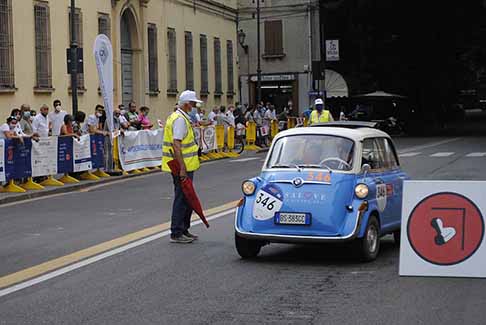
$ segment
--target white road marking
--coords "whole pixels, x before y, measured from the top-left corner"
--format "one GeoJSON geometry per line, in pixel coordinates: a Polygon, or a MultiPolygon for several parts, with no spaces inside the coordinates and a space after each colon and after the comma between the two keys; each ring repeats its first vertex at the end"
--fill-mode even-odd
{"type": "Polygon", "coordinates": [[[399,157],[414,157],[419,155],[420,154],[422,153],[420,152],[409,152],[407,153],[399,154],[399,157]]]}
{"type": "MultiPolygon", "coordinates": [[[[81,261],[43,275],[1,290],[0,291],[0,297],[2,297],[21,290],[35,285],[86,266],[126,251],[164,237],[170,235],[170,230],[164,231],[119,247],[106,252],[81,261]]],[[[214,220],[225,216],[236,211],[236,207],[219,213],[207,218],[208,221],[214,220]]],[[[191,223],[191,227],[203,223],[199,220],[191,223]]]]}
{"type": "Polygon", "coordinates": [[[240,162],[250,161],[260,159],[259,157],[252,157],[250,158],[245,158],[233,160],[230,161],[231,163],[240,162]]]}
{"type": "Polygon", "coordinates": [[[463,138],[451,138],[453,139],[448,139],[432,143],[422,145],[413,147],[405,148],[401,150],[398,151],[399,154],[408,153],[408,152],[417,151],[434,147],[438,146],[459,140],[463,138]]]}
{"type": "Polygon", "coordinates": [[[430,157],[449,157],[455,154],[455,152],[437,152],[439,153],[431,154],[430,157]]]}
{"type": "Polygon", "coordinates": [[[468,157],[486,157],[486,152],[474,152],[472,153],[471,153],[465,156],[468,157]]]}

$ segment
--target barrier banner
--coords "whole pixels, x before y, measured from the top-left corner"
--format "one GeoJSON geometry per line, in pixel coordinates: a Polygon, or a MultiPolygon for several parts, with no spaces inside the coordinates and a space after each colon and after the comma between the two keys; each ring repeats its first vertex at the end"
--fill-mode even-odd
{"type": "Polygon", "coordinates": [[[72,172],[74,167],[73,158],[73,137],[58,137],[57,160],[57,174],[63,174],[72,172]]]}
{"type": "Polygon", "coordinates": [[[57,161],[58,137],[50,137],[48,138],[40,138],[39,141],[33,141],[32,144],[31,155],[31,159],[32,177],[46,176],[51,175],[57,175],[57,161]]]}
{"type": "Polygon", "coordinates": [[[92,135],[90,136],[91,142],[91,155],[92,169],[96,169],[104,167],[104,144],[105,138],[103,135],[97,134],[96,135],[92,135]]]}
{"type": "Polygon", "coordinates": [[[4,182],[6,181],[5,172],[5,144],[4,140],[0,140],[0,182],[4,182]]]}
{"type": "Polygon", "coordinates": [[[199,127],[195,127],[193,128],[194,132],[195,140],[199,148],[202,148],[201,132],[201,128],[199,127]]]}
{"type": "Polygon", "coordinates": [[[73,148],[74,164],[73,168],[74,172],[78,172],[90,170],[92,169],[91,155],[90,142],[90,135],[82,135],[78,141],[77,139],[73,141],[73,148]]]}
{"type": "Polygon", "coordinates": [[[204,153],[208,152],[212,150],[216,150],[217,149],[217,145],[215,128],[214,126],[210,126],[201,129],[202,133],[202,150],[204,153]]]}
{"type": "Polygon", "coordinates": [[[148,167],[156,167],[161,165],[162,157],[163,129],[159,129],[155,130],[148,130],[125,132],[124,136],[120,137],[118,142],[120,162],[123,170],[128,171],[148,167]]]}
{"type": "Polygon", "coordinates": [[[7,180],[14,179],[19,179],[24,178],[31,177],[32,173],[31,164],[31,139],[25,139],[23,144],[17,140],[9,140],[5,141],[5,149],[6,153],[5,166],[5,176],[7,180]]]}

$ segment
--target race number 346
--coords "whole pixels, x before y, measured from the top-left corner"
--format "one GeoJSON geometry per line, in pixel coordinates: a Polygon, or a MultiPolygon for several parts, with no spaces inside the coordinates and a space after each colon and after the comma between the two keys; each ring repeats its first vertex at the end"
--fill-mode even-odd
{"type": "Polygon", "coordinates": [[[263,188],[257,192],[254,204],[253,211],[253,215],[255,219],[260,220],[265,220],[272,219],[276,212],[280,210],[283,204],[283,196],[281,191],[276,185],[270,185],[263,188]]]}

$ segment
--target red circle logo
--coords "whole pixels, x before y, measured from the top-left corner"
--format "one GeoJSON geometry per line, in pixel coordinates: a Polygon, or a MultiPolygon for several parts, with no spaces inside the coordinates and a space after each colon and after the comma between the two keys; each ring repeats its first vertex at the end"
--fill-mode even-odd
{"type": "Polygon", "coordinates": [[[413,210],[409,218],[407,228],[407,233],[409,241],[414,251],[423,259],[431,263],[438,265],[452,265],[460,263],[466,260],[474,254],[482,243],[484,232],[484,222],[481,212],[475,204],[467,198],[457,193],[436,193],[422,200],[413,210]]]}

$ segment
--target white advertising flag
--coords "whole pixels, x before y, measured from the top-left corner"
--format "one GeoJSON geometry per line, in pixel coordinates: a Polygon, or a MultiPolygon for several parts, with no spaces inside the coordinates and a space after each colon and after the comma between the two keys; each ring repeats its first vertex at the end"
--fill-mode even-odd
{"type": "Polygon", "coordinates": [[[101,34],[96,37],[94,45],[94,54],[100,82],[100,87],[104,102],[106,114],[106,121],[108,124],[109,131],[113,132],[113,60],[113,52],[110,40],[105,34],[101,34]]]}

